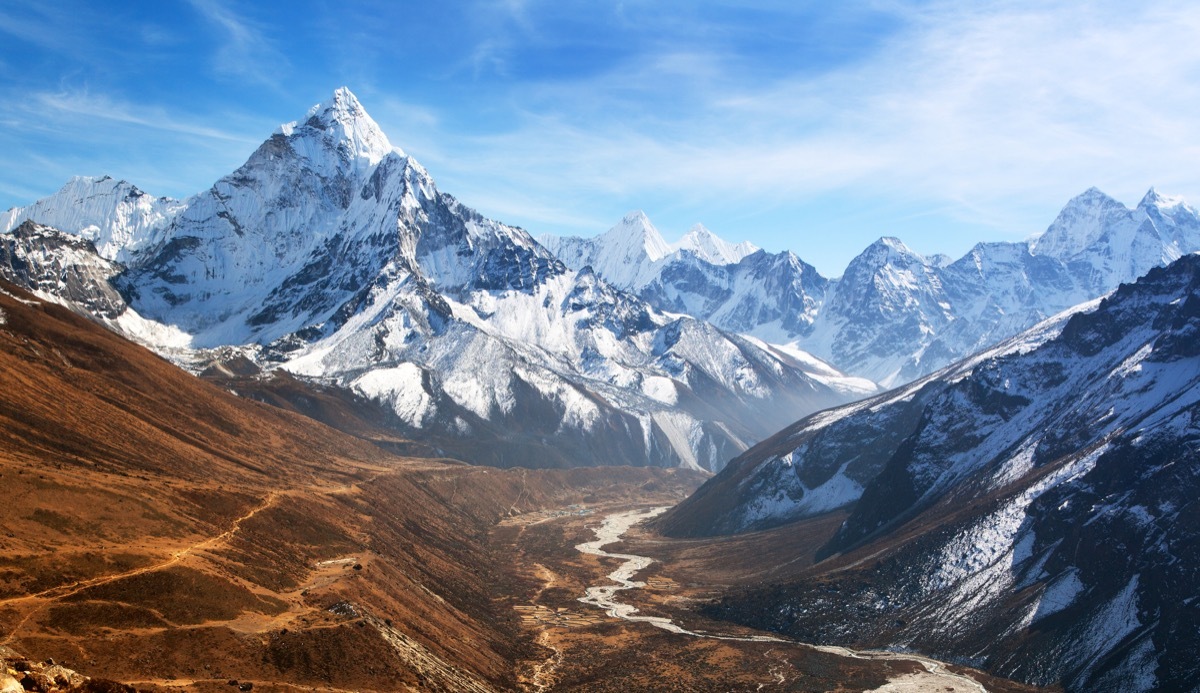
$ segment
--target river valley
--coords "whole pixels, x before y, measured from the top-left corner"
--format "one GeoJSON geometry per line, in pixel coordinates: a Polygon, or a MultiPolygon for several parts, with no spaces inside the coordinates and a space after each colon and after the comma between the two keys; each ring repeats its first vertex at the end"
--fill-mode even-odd
{"type": "MultiPolygon", "coordinates": [[[[535,641],[544,648],[545,657],[530,663],[524,681],[530,691],[583,691],[673,690],[684,691],[878,691],[883,693],[1021,691],[1034,689],[912,654],[807,645],[732,624],[705,619],[689,607],[725,588],[724,576],[705,585],[678,557],[676,542],[651,535],[639,525],[665,511],[662,505],[640,504],[622,507],[611,505],[573,512],[512,518],[496,536],[511,543],[516,555],[526,566],[531,585],[528,602],[513,604],[525,627],[535,631],[535,641]]],[[[688,551],[701,550],[701,542],[684,542],[688,551]]],[[[735,550],[733,543],[717,549],[735,550]]]]}

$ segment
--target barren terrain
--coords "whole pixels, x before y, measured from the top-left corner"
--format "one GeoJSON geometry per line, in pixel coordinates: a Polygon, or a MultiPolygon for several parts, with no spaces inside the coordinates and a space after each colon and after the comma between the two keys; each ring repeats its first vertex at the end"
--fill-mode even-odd
{"type": "Polygon", "coordinates": [[[661,503],[648,496],[635,504],[624,502],[572,508],[562,513],[530,513],[502,522],[493,532],[496,545],[511,545],[527,584],[523,602],[516,605],[523,626],[544,649],[542,658],[529,661],[521,680],[526,689],[564,691],[748,691],[771,690],[808,691],[1030,691],[1036,689],[916,656],[858,652],[832,647],[817,648],[699,616],[688,607],[756,574],[753,552],[772,539],[762,536],[724,540],[667,540],[634,526],[627,541],[604,549],[658,558],[632,578],[645,587],[619,592],[618,600],[638,606],[638,615],[669,619],[687,633],[674,633],[649,623],[624,621],[580,600],[589,586],[611,584],[607,577],[623,561],[583,554],[575,546],[596,539],[595,530],[606,516],[632,510],[648,510],[661,503]]]}
{"type": "MultiPolygon", "coordinates": [[[[699,473],[659,469],[504,470],[400,456],[291,412],[235,396],[64,310],[4,285],[0,296],[0,552],[0,646],[34,661],[50,660],[91,677],[120,681],[145,690],[229,691],[236,688],[271,691],[865,690],[914,682],[927,668],[915,659],[866,659],[785,642],[721,640],[683,635],[611,617],[578,599],[616,568],[613,560],[576,551],[608,514],[677,503],[703,480],[699,473]]],[[[659,560],[637,576],[647,587],[621,594],[646,614],[670,617],[695,632],[750,636],[750,631],[696,617],[687,607],[755,577],[756,540],[663,540],[635,528],[626,544],[659,560]]],[[[801,558],[813,543],[799,535],[786,548],[801,558]]],[[[1023,690],[981,677],[990,690],[1023,690]]],[[[405,449],[402,441],[389,441],[388,450],[405,449]]]]}

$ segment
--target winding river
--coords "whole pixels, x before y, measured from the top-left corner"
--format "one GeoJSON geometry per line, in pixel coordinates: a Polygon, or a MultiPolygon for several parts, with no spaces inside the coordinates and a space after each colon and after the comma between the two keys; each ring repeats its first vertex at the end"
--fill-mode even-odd
{"type": "MultiPolygon", "coordinates": [[[[773,636],[736,636],[697,632],[686,629],[673,622],[670,618],[641,615],[636,607],[619,601],[616,596],[622,591],[645,588],[646,583],[632,578],[656,561],[651,557],[606,552],[602,547],[617,541],[634,525],[664,513],[670,506],[641,510],[630,510],[609,515],[595,531],[595,541],[578,544],[575,548],[582,553],[621,560],[622,564],[607,576],[614,584],[591,586],[578,601],[601,608],[611,617],[633,622],[646,623],[670,632],[694,637],[745,642],[774,642],[806,646],[817,650],[850,658],[872,660],[900,660],[917,662],[925,668],[926,675],[943,683],[954,683],[982,693],[988,690],[972,678],[950,672],[942,662],[919,655],[898,653],[880,650],[855,650],[838,646],[825,646],[798,642],[773,636]]],[[[900,681],[888,685],[878,691],[909,691],[928,690],[929,681],[912,680],[911,687],[900,681]]]]}

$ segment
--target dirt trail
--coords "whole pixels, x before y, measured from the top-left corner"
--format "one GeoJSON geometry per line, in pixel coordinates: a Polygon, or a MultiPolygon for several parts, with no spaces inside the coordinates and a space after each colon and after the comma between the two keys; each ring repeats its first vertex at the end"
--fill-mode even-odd
{"type": "Polygon", "coordinates": [[[83,590],[136,576],[169,568],[179,563],[195,552],[211,548],[229,540],[239,531],[242,524],[259,513],[275,505],[281,492],[273,492],[268,493],[264,501],[233,521],[228,529],[220,534],[196,542],[188,546],[172,552],[169,558],[160,562],[122,572],[100,576],[50,588],[34,594],[0,600],[0,606],[13,605],[31,602],[40,602],[37,606],[29,611],[12,629],[0,643],[8,645],[25,624],[52,602],[72,596],[83,590]]]}
{"type": "Polygon", "coordinates": [[[551,642],[549,631],[543,629],[535,642],[553,651],[552,655],[535,666],[531,680],[532,686],[539,691],[551,690],[555,682],[554,674],[563,662],[563,653],[561,649],[551,642]]]}
{"type": "Polygon", "coordinates": [[[264,510],[274,505],[279,494],[271,491],[265,501],[234,521],[229,529],[218,535],[204,539],[184,548],[172,552],[171,557],[161,562],[123,572],[92,578],[54,587],[34,594],[0,600],[0,606],[29,600],[46,599],[52,600],[70,596],[88,588],[109,583],[118,580],[168,568],[176,564],[195,551],[206,549],[229,539],[239,530],[242,523],[264,510]]]}
{"type": "MultiPolygon", "coordinates": [[[[159,562],[122,572],[99,576],[54,587],[32,594],[0,600],[0,606],[15,606],[28,603],[36,604],[0,641],[0,645],[10,644],[17,634],[30,620],[53,602],[72,596],[86,589],[137,576],[170,568],[180,563],[197,552],[217,547],[231,540],[241,528],[242,524],[264,511],[274,507],[282,496],[312,493],[319,495],[334,495],[351,493],[381,477],[403,471],[426,468],[419,464],[398,468],[379,469],[363,480],[334,487],[324,486],[269,491],[263,501],[233,521],[225,531],[171,552],[168,558],[159,562]]],[[[259,617],[255,622],[261,621],[262,629],[288,621],[296,615],[294,608],[277,617],[265,618],[259,617]]],[[[329,571],[330,565],[319,565],[315,576],[310,576],[310,583],[329,571]]]]}

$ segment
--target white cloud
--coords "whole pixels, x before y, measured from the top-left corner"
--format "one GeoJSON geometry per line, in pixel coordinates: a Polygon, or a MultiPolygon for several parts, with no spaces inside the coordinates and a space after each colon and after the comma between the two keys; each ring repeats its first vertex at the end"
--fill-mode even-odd
{"type": "Polygon", "coordinates": [[[133,104],[101,95],[94,95],[85,90],[36,93],[32,98],[39,107],[54,114],[95,118],[172,133],[245,144],[257,143],[262,138],[218,129],[177,118],[159,107],[133,104]]]}
{"type": "Polygon", "coordinates": [[[269,87],[278,88],[278,79],[288,61],[261,29],[229,8],[220,0],[189,0],[190,4],[204,17],[222,31],[223,41],[218,47],[214,59],[214,67],[219,73],[244,78],[269,87]]]}
{"type": "Polygon", "coordinates": [[[868,57],[831,71],[795,70],[792,75],[765,81],[725,54],[704,52],[704,45],[667,45],[584,82],[543,82],[517,87],[512,99],[528,108],[515,128],[472,136],[442,135],[435,169],[458,179],[486,180],[516,190],[543,190],[539,219],[576,218],[588,197],[644,190],[646,196],[696,197],[718,193],[767,205],[844,190],[925,201],[954,215],[1000,226],[1017,223],[1013,205],[1057,205],[1093,183],[1127,200],[1151,185],[1196,197],[1200,187],[1194,174],[1200,131],[1200,9],[1179,2],[1134,7],[1116,4],[1011,2],[985,5],[949,3],[925,7],[868,57]]]}

